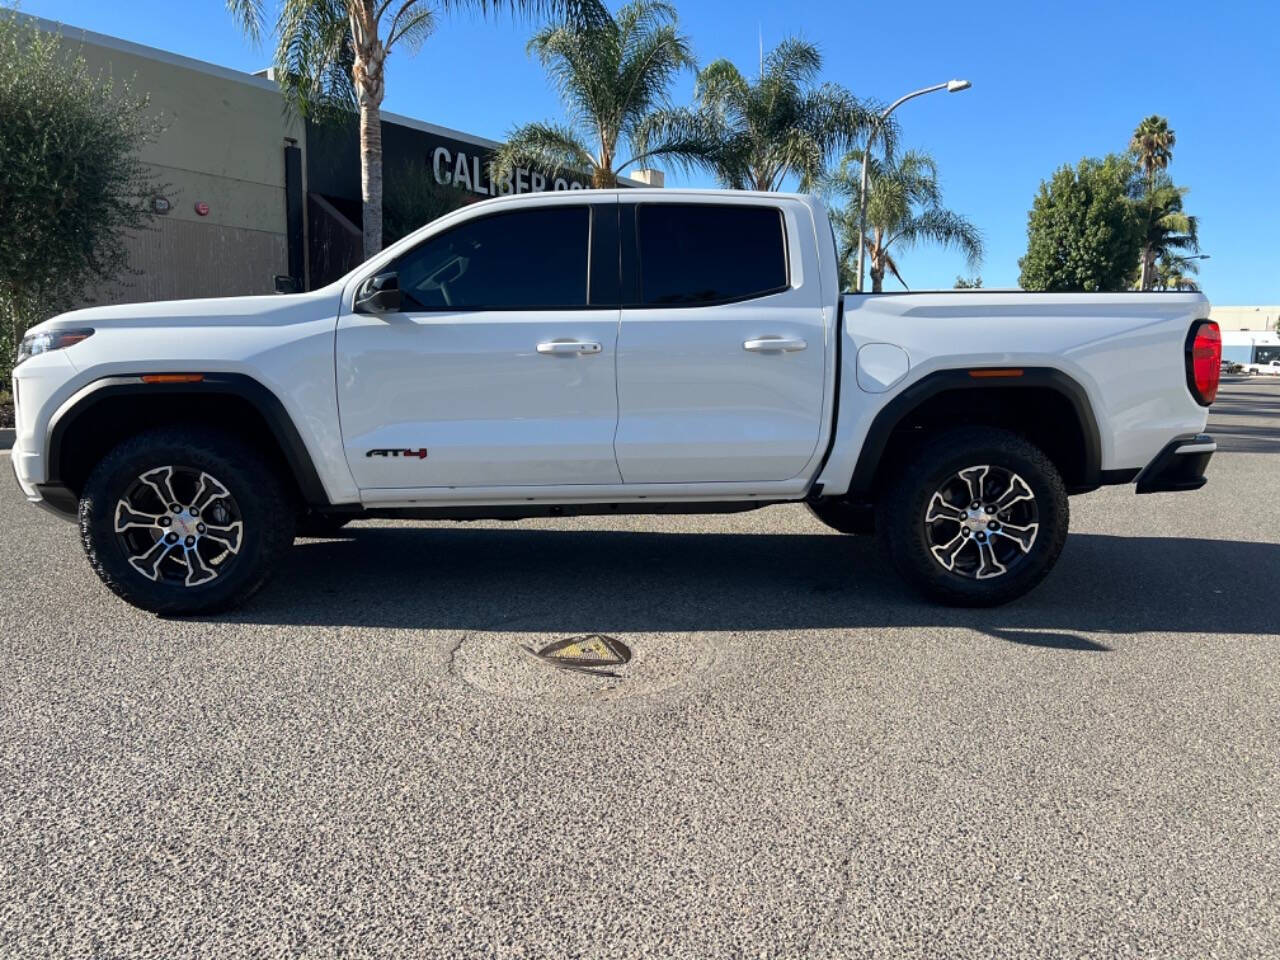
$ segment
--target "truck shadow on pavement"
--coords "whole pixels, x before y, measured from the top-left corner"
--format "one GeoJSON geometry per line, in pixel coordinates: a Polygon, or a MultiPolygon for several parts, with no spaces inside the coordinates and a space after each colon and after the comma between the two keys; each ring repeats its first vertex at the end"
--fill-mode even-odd
{"type": "Polygon", "coordinates": [[[606,633],[875,628],[885,626],[968,627],[1023,646],[1099,652],[1111,649],[1104,641],[1080,635],[1150,631],[1198,634],[1269,634],[1277,631],[1271,599],[1280,562],[1280,544],[1219,540],[1079,534],[1070,536],[1056,571],[1032,594],[1004,607],[985,610],[950,609],[925,603],[897,578],[871,538],[826,534],[767,534],[386,527],[358,528],[346,539],[299,543],[269,588],[244,607],[216,619],[246,623],[558,633],[606,633]]]}

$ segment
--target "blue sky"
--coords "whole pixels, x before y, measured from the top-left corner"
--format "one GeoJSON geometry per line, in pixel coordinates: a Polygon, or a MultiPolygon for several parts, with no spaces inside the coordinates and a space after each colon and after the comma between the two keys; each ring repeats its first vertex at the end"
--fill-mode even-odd
{"type": "MultiPolygon", "coordinates": [[[[678,9],[701,63],[726,56],[748,71],[758,62],[758,30],[767,48],[789,33],[817,42],[825,55],[825,75],[861,96],[888,101],[911,89],[959,76],[973,82],[971,91],[922,97],[899,109],[905,145],[931,150],[939,162],[946,204],[974,220],[986,234],[988,253],[981,272],[987,287],[1014,287],[1026,241],[1026,215],[1039,183],[1062,164],[1124,148],[1134,125],[1147,113],[1165,114],[1177,135],[1172,174],[1191,191],[1186,205],[1201,218],[1203,288],[1219,304],[1280,304],[1280,4],[1259,0],[1160,3],[1064,2],[857,4],[835,0],[683,0],[678,9]]],[[[519,122],[559,117],[559,106],[538,65],[524,54],[531,22],[452,13],[417,56],[392,55],[386,109],[497,139],[519,122]]],[[[219,0],[133,0],[119,4],[84,0],[23,0],[22,11],[247,71],[267,65],[269,49],[254,49],[239,35],[219,0]]],[[[905,280],[913,289],[947,287],[966,269],[959,254],[925,247],[898,256],[905,280]]],[[[685,78],[674,93],[680,103],[689,100],[693,78],[685,78]]],[[[701,185],[705,179],[672,176],[667,185],[701,185]]]]}

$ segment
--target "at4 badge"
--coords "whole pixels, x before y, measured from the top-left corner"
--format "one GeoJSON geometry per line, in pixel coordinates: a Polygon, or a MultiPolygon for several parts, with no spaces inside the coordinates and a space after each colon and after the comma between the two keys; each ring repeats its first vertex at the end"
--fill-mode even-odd
{"type": "Polygon", "coordinates": [[[372,449],[366,452],[366,457],[376,457],[409,458],[426,459],[428,456],[428,448],[422,448],[412,449],[406,448],[389,448],[385,449],[372,449]]]}

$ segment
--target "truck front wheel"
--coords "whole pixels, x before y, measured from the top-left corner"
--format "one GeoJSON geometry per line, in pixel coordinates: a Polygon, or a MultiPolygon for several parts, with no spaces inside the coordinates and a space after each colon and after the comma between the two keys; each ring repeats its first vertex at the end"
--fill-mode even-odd
{"type": "Polygon", "coordinates": [[[273,571],[293,541],[296,507],[277,473],[258,452],[225,433],[197,428],[156,428],[122,442],[102,459],[86,481],[79,505],[79,524],[84,548],[96,573],[113,592],[134,606],[164,615],[202,613],[233,606],[250,597],[273,571]]]}
{"type": "Polygon", "coordinates": [[[1062,551],[1068,528],[1070,507],[1059,471],[1041,450],[1016,434],[994,428],[966,427],[935,436],[890,479],[876,526],[881,545],[905,579],[934,601],[960,606],[995,606],[1027,593],[1047,575],[1062,551]]]}

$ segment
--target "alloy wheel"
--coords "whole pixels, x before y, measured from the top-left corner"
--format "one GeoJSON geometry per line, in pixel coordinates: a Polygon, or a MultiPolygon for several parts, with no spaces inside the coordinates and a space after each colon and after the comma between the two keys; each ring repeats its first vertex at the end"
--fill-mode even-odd
{"type": "Polygon", "coordinates": [[[238,506],[226,486],[208,473],[195,468],[169,465],[151,469],[138,476],[126,489],[114,511],[114,531],[130,566],[150,580],[194,588],[223,576],[234,564],[244,541],[244,523],[238,506]]]}
{"type": "Polygon", "coordinates": [[[975,465],[959,470],[946,479],[931,496],[925,511],[924,524],[930,552],[937,563],[950,573],[966,579],[985,580],[1007,575],[1023,563],[1034,545],[1039,531],[1039,513],[1034,493],[1022,477],[1009,469],[993,465],[975,465]]]}

